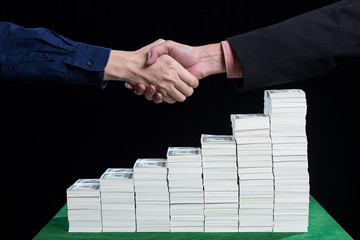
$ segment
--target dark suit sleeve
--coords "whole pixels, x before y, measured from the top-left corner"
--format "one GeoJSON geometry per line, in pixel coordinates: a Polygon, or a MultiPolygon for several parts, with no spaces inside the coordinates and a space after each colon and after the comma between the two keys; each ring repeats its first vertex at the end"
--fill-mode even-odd
{"type": "Polygon", "coordinates": [[[360,59],[360,0],[345,0],[298,16],[274,25],[235,36],[227,39],[239,59],[243,69],[244,79],[235,80],[236,85],[242,90],[246,90],[305,79],[321,75],[335,68],[339,65],[345,62],[360,59]]]}

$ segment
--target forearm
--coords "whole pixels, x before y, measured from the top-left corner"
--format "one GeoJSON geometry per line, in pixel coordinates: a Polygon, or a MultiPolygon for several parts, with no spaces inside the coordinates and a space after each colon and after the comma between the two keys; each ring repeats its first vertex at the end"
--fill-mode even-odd
{"type": "Polygon", "coordinates": [[[126,81],[130,78],[127,75],[129,67],[130,56],[130,52],[125,51],[113,50],[110,53],[109,59],[104,71],[104,81],[113,80],[122,81],[126,81]]]}
{"type": "Polygon", "coordinates": [[[206,75],[210,75],[227,72],[226,71],[225,62],[223,49],[222,48],[221,43],[217,43],[213,44],[210,44],[197,47],[193,47],[199,52],[199,59],[201,63],[205,66],[205,69],[206,75]]]}

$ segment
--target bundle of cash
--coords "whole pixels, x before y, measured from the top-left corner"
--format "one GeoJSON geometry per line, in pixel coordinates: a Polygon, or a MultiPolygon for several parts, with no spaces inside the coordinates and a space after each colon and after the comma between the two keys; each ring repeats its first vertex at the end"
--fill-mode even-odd
{"type": "Polygon", "coordinates": [[[135,201],[133,179],[133,168],[108,168],[102,175],[100,178],[101,199],[103,232],[136,232],[135,211],[135,201]]]}
{"type": "Polygon", "coordinates": [[[134,182],[136,202],[136,214],[137,232],[169,232],[170,230],[169,196],[167,178],[167,159],[159,158],[148,158],[146,159],[138,159],[134,165],[134,182]]]}
{"type": "Polygon", "coordinates": [[[309,181],[307,153],[307,140],[305,127],[307,106],[305,94],[302,90],[294,89],[288,90],[267,90],[264,94],[264,113],[270,115],[273,156],[273,168],[275,183],[274,227],[273,232],[306,232],[308,224],[309,188],[309,181]]]}
{"type": "Polygon", "coordinates": [[[168,165],[168,179],[170,199],[170,216],[171,232],[204,232],[204,215],[203,210],[204,206],[203,191],[202,173],[201,152],[200,148],[188,147],[169,147],[167,153],[168,165]]]}
{"type": "Polygon", "coordinates": [[[102,230],[101,210],[100,197],[100,186],[99,179],[79,179],[71,186],[67,190],[67,204],[68,214],[69,228],[69,232],[101,232],[102,230]]]}
{"type": "Polygon", "coordinates": [[[238,184],[236,150],[236,144],[232,135],[215,135],[201,134],[201,140],[203,169],[204,191],[205,209],[204,207],[205,223],[205,232],[238,232],[238,184]]]}
{"type": "Polygon", "coordinates": [[[264,114],[236,114],[231,116],[233,134],[237,143],[237,156],[238,166],[239,188],[240,197],[239,198],[239,232],[267,232],[272,231],[273,221],[273,196],[274,192],[272,166],[272,153],[269,122],[269,117],[264,114]]]}

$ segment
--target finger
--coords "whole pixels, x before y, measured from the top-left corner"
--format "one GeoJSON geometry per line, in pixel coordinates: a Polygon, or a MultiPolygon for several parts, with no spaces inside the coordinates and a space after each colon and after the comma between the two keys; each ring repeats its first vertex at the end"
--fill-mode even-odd
{"type": "Polygon", "coordinates": [[[143,95],[146,89],[146,86],[142,84],[137,84],[139,85],[135,86],[134,93],[135,91],[135,94],[139,95],[143,95]]]}
{"type": "Polygon", "coordinates": [[[163,98],[161,93],[155,93],[153,97],[153,101],[158,104],[158,103],[162,103],[163,102],[163,98]]]}
{"type": "Polygon", "coordinates": [[[177,101],[175,99],[169,96],[165,97],[164,96],[163,100],[168,103],[171,104],[173,104],[177,101]]]}
{"type": "Polygon", "coordinates": [[[194,91],[192,87],[190,87],[185,83],[182,80],[180,81],[175,84],[175,88],[180,92],[187,97],[190,97],[193,93],[194,91]]]}
{"type": "Polygon", "coordinates": [[[195,76],[190,73],[185,69],[182,66],[177,69],[179,70],[178,72],[180,79],[190,87],[194,88],[198,87],[199,83],[199,81],[195,76]]]}
{"type": "Polygon", "coordinates": [[[168,92],[168,95],[177,101],[182,102],[184,102],[186,100],[186,96],[180,92],[180,91],[175,88],[175,86],[172,86],[168,92]]]}
{"type": "Polygon", "coordinates": [[[150,101],[153,100],[153,96],[156,92],[156,90],[155,86],[151,85],[147,87],[144,93],[146,99],[150,101]]]}
{"type": "Polygon", "coordinates": [[[134,89],[134,86],[127,82],[125,82],[125,87],[128,89],[134,89]]]}
{"type": "Polygon", "coordinates": [[[168,90],[160,89],[160,94],[162,95],[162,99],[163,101],[168,103],[171,104],[175,103],[176,101],[177,100],[173,98],[170,94],[168,90]]]}
{"type": "Polygon", "coordinates": [[[151,65],[156,62],[157,58],[162,55],[167,54],[168,54],[171,48],[171,41],[167,41],[157,45],[150,48],[148,54],[148,58],[146,63],[149,65],[151,65]]]}

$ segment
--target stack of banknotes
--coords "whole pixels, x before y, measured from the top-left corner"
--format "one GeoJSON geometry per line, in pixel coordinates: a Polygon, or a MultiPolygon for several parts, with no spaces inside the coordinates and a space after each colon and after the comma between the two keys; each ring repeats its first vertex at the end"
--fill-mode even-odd
{"type": "Polygon", "coordinates": [[[272,231],[273,221],[273,200],[274,192],[272,166],[272,150],[270,132],[269,117],[264,114],[237,114],[231,116],[233,130],[233,134],[237,143],[237,151],[238,169],[240,200],[239,201],[239,232],[267,232],[272,231]]]}
{"type": "Polygon", "coordinates": [[[204,205],[203,190],[202,173],[201,150],[200,148],[188,147],[169,147],[167,153],[168,178],[170,202],[170,223],[172,232],[204,232],[204,205]]]}
{"type": "Polygon", "coordinates": [[[71,186],[67,190],[67,204],[68,214],[69,228],[69,232],[101,232],[102,230],[101,201],[100,203],[100,183],[99,179],[79,179],[71,186]]]}
{"type": "Polygon", "coordinates": [[[301,90],[296,89],[292,90],[267,90],[264,94],[264,113],[270,116],[271,125],[271,131],[273,154],[275,192],[274,196],[274,232],[306,232],[308,225],[309,189],[309,180],[307,151],[306,118],[307,107],[305,93],[301,90]]]}
{"type": "Polygon", "coordinates": [[[205,232],[238,232],[238,184],[236,150],[236,144],[232,135],[214,135],[202,134],[201,140],[203,167],[204,193],[205,205],[204,209],[205,219],[205,232]]]}
{"type": "Polygon", "coordinates": [[[134,182],[136,202],[136,214],[137,232],[169,232],[170,230],[169,196],[167,177],[167,158],[143,158],[137,160],[134,165],[134,182]]]}
{"type": "Polygon", "coordinates": [[[103,232],[136,232],[135,209],[135,201],[133,179],[133,168],[108,168],[100,178],[101,202],[103,232]]]}

